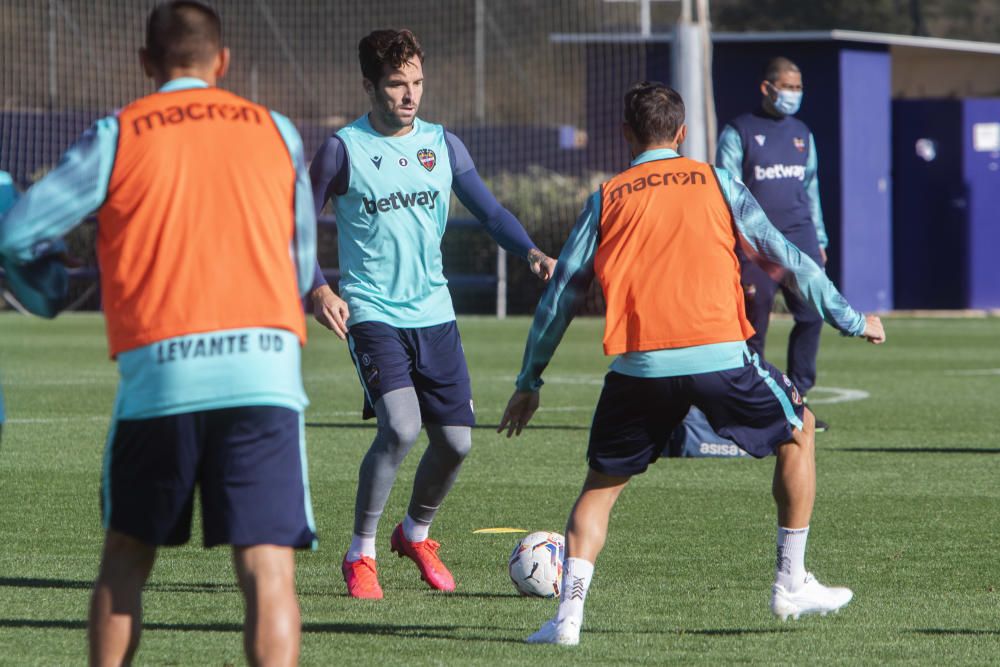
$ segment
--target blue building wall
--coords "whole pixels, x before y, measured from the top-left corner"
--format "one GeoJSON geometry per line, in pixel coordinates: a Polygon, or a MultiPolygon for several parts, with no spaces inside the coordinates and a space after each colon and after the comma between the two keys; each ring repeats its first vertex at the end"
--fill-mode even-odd
{"type": "Polygon", "coordinates": [[[893,267],[897,307],[905,309],[922,308],[961,308],[965,306],[967,249],[967,193],[962,174],[961,102],[956,100],[900,100],[893,103],[894,212],[896,227],[893,246],[893,267]],[[917,141],[923,142],[921,153],[917,151],[917,141]]]}
{"type": "Polygon", "coordinates": [[[973,143],[973,129],[976,123],[1000,124],[1000,99],[967,99],[962,102],[963,110],[962,126],[963,175],[968,194],[968,239],[967,306],[971,308],[1000,308],[1000,263],[997,259],[997,253],[1000,248],[1000,151],[975,150],[973,143]]]}
{"type": "Polygon", "coordinates": [[[841,48],[839,52],[840,124],[839,148],[840,152],[840,289],[851,303],[861,310],[887,310],[893,307],[891,179],[891,61],[886,51],[841,48]]]}
{"type": "Polygon", "coordinates": [[[894,242],[894,270],[896,277],[898,306],[907,308],[1000,308],[1000,263],[995,259],[1000,242],[1000,150],[976,150],[973,137],[976,123],[1000,123],[1000,99],[930,100],[898,100],[893,104],[896,232],[894,242]],[[915,148],[918,141],[923,144],[921,153],[915,148]]]}

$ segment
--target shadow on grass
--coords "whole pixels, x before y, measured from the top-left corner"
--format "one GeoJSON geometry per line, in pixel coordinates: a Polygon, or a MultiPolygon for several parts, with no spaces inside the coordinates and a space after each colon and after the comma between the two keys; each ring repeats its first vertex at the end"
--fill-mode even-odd
{"type": "MultiPolygon", "coordinates": [[[[0,619],[0,628],[32,628],[78,630],[86,629],[88,623],[84,620],[26,619],[0,619]]],[[[143,624],[143,630],[195,631],[208,632],[231,632],[238,633],[242,632],[242,625],[231,623],[207,623],[203,624],[189,623],[166,623],[148,622],[143,624]]]]}
{"type": "Polygon", "coordinates": [[[332,634],[353,634],[391,636],[411,638],[427,638],[446,639],[464,641],[509,642],[510,640],[500,636],[464,635],[459,633],[471,630],[479,632],[488,631],[494,631],[501,632],[504,628],[490,627],[479,625],[474,626],[452,625],[398,625],[374,623],[370,624],[360,623],[305,623],[302,628],[303,633],[332,634]]]}
{"type": "MultiPolygon", "coordinates": [[[[500,635],[509,629],[483,626],[443,625],[396,625],[381,623],[304,623],[301,630],[305,634],[329,634],[386,636],[506,643],[520,643],[521,637],[511,638],[500,635]],[[487,636],[481,634],[465,635],[470,630],[480,633],[484,631],[495,631],[497,635],[487,636]]],[[[232,623],[178,623],[148,622],[143,625],[144,631],[203,632],[240,634],[243,630],[242,624],[232,623]]],[[[682,630],[666,630],[649,633],[666,635],[733,636],[791,633],[796,629],[780,627],[776,628],[737,628],[682,630]]],[[[80,620],[0,619],[0,628],[20,628],[85,630],[87,623],[80,620]]],[[[910,631],[919,634],[952,635],[999,635],[1000,631],[984,630],[966,630],[924,629],[910,631]]],[[[593,628],[586,632],[593,634],[623,634],[620,630],[593,628]]]]}
{"type": "Polygon", "coordinates": [[[144,589],[145,592],[193,593],[238,593],[239,590],[236,584],[222,583],[200,583],[178,582],[154,582],[152,583],[147,583],[144,589]]]}
{"type": "Polygon", "coordinates": [[[8,619],[0,618],[0,628],[33,628],[52,629],[81,630],[86,629],[87,624],[85,620],[60,620],[18,619],[8,619]]]}
{"type": "Polygon", "coordinates": [[[0,577],[0,587],[25,588],[42,588],[65,589],[90,590],[94,584],[92,580],[83,581],[79,580],[52,579],[34,578],[0,577]]]}
{"type": "MultiPolygon", "coordinates": [[[[89,590],[93,587],[93,581],[37,578],[7,578],[0,578],[0,587],[23,588],[39,588],[62,589],[89,590]]],[[[194,593],[239,592],[235,584],[198,583],[194,582],[154,582],[147,584],[144,590],[148,592],[194,593]]]]}
{"type": "Polygon", "coordinates": [[[469,592],[451,592],[440,596],[442,597],[453,598],[471,598],[494,599],[520,599],[526,597],[514,592],[510,593],[469,592]]]}
{"type": "MultiPolygon", "coordinates": [[[[302,632],[306,634],[333,634],[394,636],[410,638],[430,638],[468,641],[507,642],[511,640],[498,636],[466,635],[456,634],[471,630],[478,631],[500,631],[504,629],[483,626],[437,625],[406,625],[350,623],[303,623],[302,632]]],[[[142,625],[145,631],[201,632],[242,634],[244,626],[234,623],[181,623],[147,622],[142,625]]],[[[87,626],[86,620],[0,619],[0,628],[23,628],[77,630],[85,630],[87,626]]]]}
{"type": "Polygon", "coordinates": [[[770,634],[789,633],[796,632],[796,628],[778,627],[776,628],[737,628],[715,629],[681,630],[676,630],[675,633],[679,635],[725,636],[742,636],[747,635],[770,634]]]}
{"type": "Polygon", "coordinates": [[[915,634],[953,636],[1000,636],[1000,629],[953,629],[928,628],[924,629],[913,629],[908,632],[915,634]]]}
{"type": "Polygon", "coordinates": [[[1000,454],[1000,449],[958,447],[952,448],[939,447],[927,448],[883,448],[875,447],[871,448],[853,447],[846,448],[831,448],[832,451],[859,452],[892,453],[915,453],[944,454],[1000,454]]]}
{"type": "MultiPolygon", "coordinates": [[[[306,428],[364,429],[365,430],[375,430],[376,426],[374,422],[369,423],[357,422],[306,422],[306,428]]],[[[533,425],[527,426],[527,430],[567,430],[590,431],[590,425],[533,425]]],[[[475,430],[479,430],[496,431],[496,425],[482,424],[478,424],[472,427],[475,430]]]]}

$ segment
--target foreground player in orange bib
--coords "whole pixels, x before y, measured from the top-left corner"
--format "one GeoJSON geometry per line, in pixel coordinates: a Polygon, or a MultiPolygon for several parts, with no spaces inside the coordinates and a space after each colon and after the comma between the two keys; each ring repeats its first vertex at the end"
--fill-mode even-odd
{"type": "Polygon", "coordinates": [[[97,252],[110,353],[117,360],[120,382],[105,453],[100,497],[106,541],[91,601],[88,632],[92,665],[132,664],[141,637],[142,591],[161,547],[185,544],[190,538],[195,488],[199,488],[204,546],[229,545],[245,607],[244,648],[252,665],[291,665],[297,663],[301,622],[295,587],[294,549],[314,546],[316,538],[308,486],[303,417],[307,401],[302,385],[300,355],[305,339],[305,320],[300,298],[309,286],[315,261],[315,219],[300,136],[288,118],[214,86],[229,64],[217,13],[196,1],[176,1],[157,6],[150,14],[141,61],[158,91],[126,105],[118,114],[98,120],[66,154],[58,166],[26,193],[0,222],[0,256],[24,266],[48,257],[62,235],[95,210],[98,218],[97,252]]]}
{"type": "Polygon", "coordinates": [[[805,546],[815,493],[814,420],[792,382],[774,367],[748,351],[746,341],[754,332],[745,315],[737,245],[787,281],[840,332],[881,344],[885,337],[879,317],[857,313],[843,298],[818,266],[776,231],[745,187],[725,170],[678,156],[677,149],[685,137],[684,106],[679,94],[662,84],[643,82],[626,93],[624,134],[633,156],[631,166],[593,193],[564,247],[554,275],[536,311],[517,384],[497,431],[518,435],[538,408],[541,376],[594,276],[601,282],[607,305],[604,352],[617,356],[606,377],[592,425],[588,453],[589,471],[566,527],[566,558],[558,613],[526,641],[570,645],[579,643],[584,603],[597,557],[605,543],[611,509],[630,478],[645,471],[659,456],[673,430],[693,404],[703,411],[714,429],[756,457],[777,454],[773,491],[778,510],[777,567],[771,599],[771,612],[782,618],[835,611],[851,601],[850,589],[825,587],[804,569],[805,546]]]}

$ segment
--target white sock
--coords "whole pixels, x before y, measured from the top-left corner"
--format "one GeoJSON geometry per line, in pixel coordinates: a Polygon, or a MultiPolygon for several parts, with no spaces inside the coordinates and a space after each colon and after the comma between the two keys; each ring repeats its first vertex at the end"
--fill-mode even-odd
{"type": "Polygon", "coordinates": [[[376,558],[375,536],[363,536],[354,534],[351,543],[345,559],[349,562],[353,562],[361,559],[362,556],[374,559],[376,558]]]}
{"type": "Polygon", "coordinates": [[[777,539],[776,575],[775,582],[789,591],[794,591],[801,585],[805,578],[806,573],[804,559],[809,528],[793,529],[779,527],[777,539]]]}
{"type": "Polygon", "coordinates": [[[564,567],[561,594],[557,615],[557,622],[567,618],[574,618],[582,624],[584,605],[585,600],[594,572],[594,563],[578,558],[567,558],[564,562],[564,567]]]}
{"type": "Polygon", "coordinates": [[[422,524],[415,521],[407,514],[404,518],[402,525],[404,536],[411,542],[420,542],[428,539],[430,524],[422,524]]]}

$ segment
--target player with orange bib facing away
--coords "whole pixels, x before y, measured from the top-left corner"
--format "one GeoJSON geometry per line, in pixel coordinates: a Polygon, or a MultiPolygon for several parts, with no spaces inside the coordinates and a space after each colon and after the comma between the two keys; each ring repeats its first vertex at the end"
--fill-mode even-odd
{"type": "Polygon", "coordinates": [[[251,665],[293,665],[298,659],[301,622],[294,581],[294,549],[314,546],[316,537],[309,495],[302,414],[307,402],[301,379],[300,356],[307,332],[300,299],[310,287],[315,261],[315,220],[301,138],[288,118],[214,86],[230,64],[217,13],[199,2],[179,1],[160,4],[150,12],[141,63],[158,90],[97,121],[65,155],[59,165],[25,194],[0,222],[0,254],[15,262],[30,263],[50,254],[58,239],[94,210],[98,219],[97,251],[110,354],[118,363],[120,382],[105,453],[100,495],[106,539],[91,602],[88,632],[92,665],[132,664],[140,640],[143,589],[160,547],[184,544],[190,536],[194,490],[200,488],[204,546],[229,544],[245,605],[244,648],[251,665]]]}
{"type": "Polygon", "coordinates": [[[784,269],[787,281],[843,334],[883,343],[884,333],[879,317],[857,313],[832,285],[820,267],[776,231],[746,187],[726,170],[681,157],[676,151],[686,135],[683,100],[664,84],[643,82],[626,92],[623,131],[633,159],[629,168],[603,185],[589,198],[560,255],[556,271],[540,302],[527,341],[522,368],[497,432],[520,433],[538,408],[542,374],[595,275],[607,300],[604,352],[616,356],[607,374],[593,421],[587,455],[589,470],[566,527],[566,562],[557,615],[526,640],[530,643],[578,644],[585,601],[597,557],[605,544],[611,509],[630,478],[645,471],[659,456],[673,430],[693,405],[703,410],[713,428],[757,458],[777,454],[772,490],[778,513],[777,564],[770,605],[773,613],[782,618],[839,610],[853,598],[850,589],[824,586],[805,569],[804,554],[815,493],[814,420],[793,383],[776,368],[749,351],[746,341],[754,332],[745,314],[737,246],[771,267],[784,269]]]}
{"type": "Polygon", "coordinates": [[[431,589],[454,591],[455,579],[438,554],[440,544],[429,537],[430,527],[472,445],[471,431],[474,421],[471,383],[442,262],[441,243],[446,228],[452,190],[497,242],[512,254],[526,259],[536,275],[547,280],[556,262],[539,251],[516,218],[499,204],[481,180],[465,145],[452,133],[417,116],[424,89],[424,51],[409,30],[375,30],[359,42],[359,61],[371,110],[327,139],[313,160],[310,170],[317,213],[332,199],[336,215],[340,276],[338,296],[326,283],[318,266],[312,295],[316,319],[347,341],[364,391],[364,418],[376,417],[378,430],[359,470],[353,534],[341,567],[350,597],[380,600],[384,594],[377,575],[376,538],[378,523],[401,464],[425,427],[429,442],[417,468],[407,512],[389,537],[392,551],[412,559],[431,589]]]}

